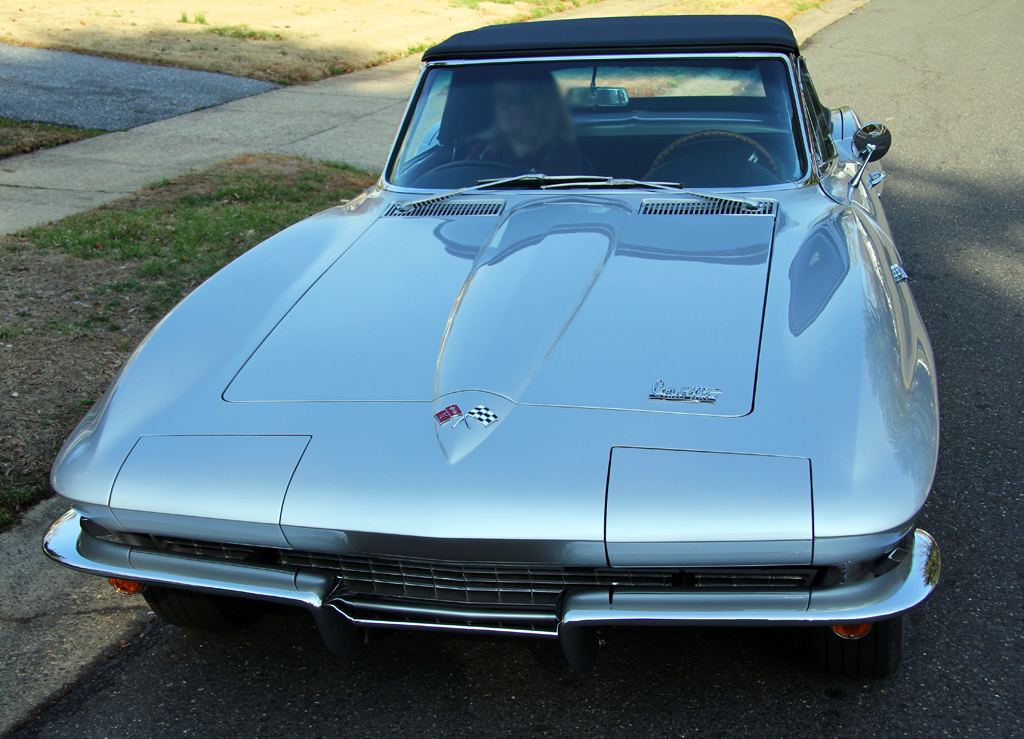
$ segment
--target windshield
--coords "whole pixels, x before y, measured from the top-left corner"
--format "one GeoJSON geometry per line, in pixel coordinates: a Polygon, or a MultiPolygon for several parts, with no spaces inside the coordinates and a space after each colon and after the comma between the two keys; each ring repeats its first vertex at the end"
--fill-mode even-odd
{"type": "Polygon", "coordinates": [[[445,189],[472,186],[480,180],[504,178],[530,173],[554,176],[589,175],[677,183],[690,187],[743,188],[793,182],[803,177],[805,162],[786,65],[778,58],[691,58],[681,59],[501,63],[429,68],[388,174],[389,182],[410,188],[445,189]]]}

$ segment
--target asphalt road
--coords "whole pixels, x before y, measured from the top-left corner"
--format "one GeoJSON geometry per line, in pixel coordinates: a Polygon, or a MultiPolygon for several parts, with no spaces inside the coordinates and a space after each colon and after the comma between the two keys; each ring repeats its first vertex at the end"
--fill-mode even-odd
{"type": "Polygon", "coordinates": [[[261,81],[214,73],[140,64],[78,54],[0,44],[0,117],[81,128],[111,131],[130,128],[202,108],[220,104],[273,89],[279,85],[261,81]]]}
{"type": "Polygon", "coordinates": [[[933,599],[909,616],[906,661],[897,677],[879,681],[834,679],[807,672],[800,661],[801,631],[794,629],[620,629],[612,632],[595,672],[585,677],[568,672],[554,643],[399,633],[370,645],[353,662],[338,662],[324,652],[310,618],[305,613],[276,613],[248,631],[226,636],[196,635],[157,624],[19,733],[18,737],[177,737],[193,735],[238,737],[433,736],[781,737],[1024,736],[1024,664],[1022,488],[1022,370],[1024,363],[1024,147],[1018,133],[1022,98],[1024,15],[1014,0],[873,0],[864,9],[821,32],[806,49],[813,73],[825,102],[854,104],[864,119],[884,120],[895,133],[883,199],[936,351],[943,422],[939,475],[920,524],[935,535],[943,548],[943,578],[933,599]]]}

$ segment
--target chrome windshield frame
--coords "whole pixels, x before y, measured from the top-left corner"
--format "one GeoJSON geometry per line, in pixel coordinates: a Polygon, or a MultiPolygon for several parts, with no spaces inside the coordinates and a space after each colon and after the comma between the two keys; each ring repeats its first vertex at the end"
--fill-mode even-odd
{"type": "Polygon", "coordinates": [[[427,74],[431,69],[462,66],[540,62],[606,61],[736,58],[776,59],[786,65],[792,98],[797,113],[802,151],[805,158],[805,170],[800,178],[790,182],[770,185],[724,188],[700,188],[710,193],[749,192],[753,193],[797,189],[816,183],[819,177],[807,127],[806,114],[801,96],[794,56],[779,52],[748,52],[713,52],[581,55],[507,57],[488,59],[440,60],[422,65],[417,81],[407,102],[401,123],[392,142],[386,162],[378,181],[378,186],[385,191],[402,194],[421,195],[443,191],[443,188],[414,188],[393,183],[388,178],[400,150],[400,145],[408,131],[415,103],[423,89],[427,74]]]}

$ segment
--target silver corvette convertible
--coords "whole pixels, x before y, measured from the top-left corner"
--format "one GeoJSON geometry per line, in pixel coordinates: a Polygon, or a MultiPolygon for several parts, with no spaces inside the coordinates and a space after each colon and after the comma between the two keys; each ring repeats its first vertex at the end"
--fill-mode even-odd
{"type": "Polygon", "coordinates": [[[491,27],[454,36],[429,51],[382,178],[359,198],[295,225],[252,249],[192,293],[151,332],[65,444],[52,470],[52,484],[73,506],[46,534],[45,552],[65,565],[109,578],[123,593],[141,592],[157,615],[184,628],[242,627],[258,616],[260,600],[308,608],[330,650],[346,656],[376,629],[427,629],[558,638],[573,669],[587,670],[600,647],[600,629],[621,625],[803,625],[815,665],[833,673],[866,677],[890,674],[900,662],[904,615],[938,585],[939,548],[914,522],[934,482],[939,430],[933,355],[879,200],[884,175],[876,161],[890,148],[886,127],[820,103],[790,28],[774,18],[709,16],[570,20],[491,27]]]}

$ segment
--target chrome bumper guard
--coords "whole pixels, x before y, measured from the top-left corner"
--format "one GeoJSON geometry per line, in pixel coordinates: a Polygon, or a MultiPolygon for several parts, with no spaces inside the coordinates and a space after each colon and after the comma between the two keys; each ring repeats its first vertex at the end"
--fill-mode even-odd
{"type": "Polygon", "coordinates": [[[335,575],[289,566],[214,561],[106,541],[83,532],[80,515],[72,509],[55,522],[43,539],[44,553],[58,563],[90,574],[288,603],[318,612],[329,611],[339,614],[356,626],[487,632],[552,637],[568,625],[683,625],[692,624],[745,625],[845,623],[883,619],[906,611],[926,600],[938,583],[940,567],[939,549],[933,538],[923,530],[915,529],[904,557],[883,575],[848,585],[797,591],[689,592],[600,587],[576,588],[565,591],[557,614],[486,610],[474,611],[454,605],[411,606],[332,595],[338,585],[335,575]]]}
{"type": "Polygon", "coordinates": [[[43,552],[54,561],[77,570],[100,576],[276,601],[313,608],[319,607],[336,585],[334,577],[318,572],[304,571],[299,568],[248,563],[213,561],[102,540],[88,534],[81,528],[81,515],[71,509],[53,524],[43,539],[43,552]]]}

